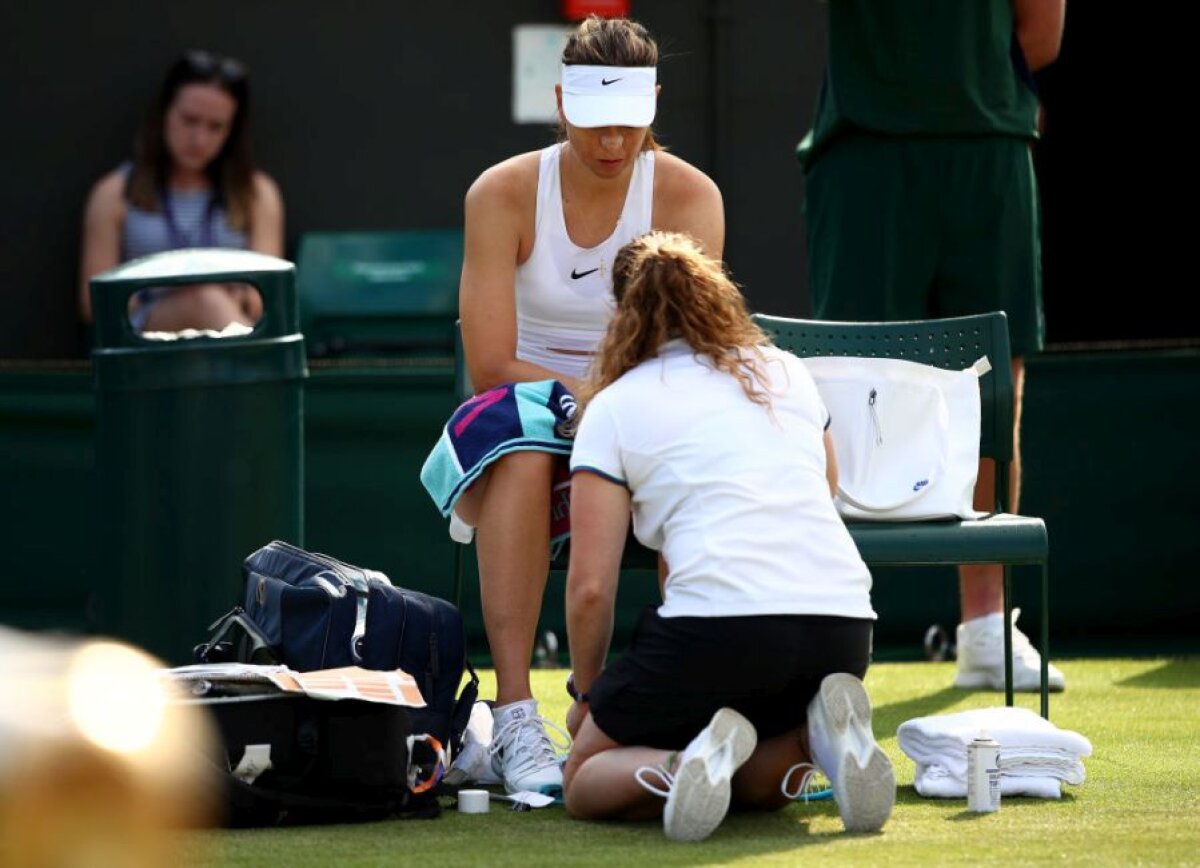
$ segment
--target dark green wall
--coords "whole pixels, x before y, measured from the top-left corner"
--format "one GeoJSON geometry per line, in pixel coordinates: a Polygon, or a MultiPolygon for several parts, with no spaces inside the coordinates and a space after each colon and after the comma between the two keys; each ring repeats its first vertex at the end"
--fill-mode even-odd
{"type": "MultiPolygon", "coordinates": [[[[1196,450],[1200,420],[1200,350],[1048,354],[1030,361],[1023,435],[1026,464],[1024,510],[1045,518],[1050,532],[1052,633],[1056,652],[1199,650],[1200,586],[1189,579],[1200,559],[1200,512],[1188,459],[1196,450]]],[[[314,364],[306,395],[306,530],[308,547],[387,572],[395,582],[444,596],[452,595],[452,543],[416,475],[452,404],[452,370],[446,361],[405,363],[314,364]]],[[[97,567],[97,513],[92,500],[93,402],[88,368],[0,366],[0,480],[4,481],[0,523],[7,568],[0,582],[0,622],[32,627],[86,630],[97,567]]],[[[956,623],[957,606],[952,572],[913,570],[877,574],[874,599],[881,616],[876,640],[881,656],[917,655],[927,625],[956,623]]],[[[622,587],[617,642],[622,641],[638,608],[656,597],[652,576],[631,573],[622,587]]],[[[1036,623],[1036,586],[1030,576],[1018,580],[1016,594],[1027,624],[1036,623]]],[[[562,635],[561,576],[549,591],[543,624],[562,635]]],[[[478,649],[482,648],[477,591],[469,582],[465,610],[478,649]]]]}
{"type": "MultiPolygon", "coordinates": [[[[82,206],[92,182],[129,156],[134,130],[168,63],[184,48],[203,47],[242,58],[250,64],[255,151],[260,164],[278,180],[286,202],[287,257],[294,259],[300,235],[310,231],[459,227],[463,197],[471,181],[491,163],[554,141],[550,127],[511,121],[511,30],[516,24],[563,23],[558,0],[473,1],[424,4],[375,0],[343,4],[320,0],[207,0],[203,3],[47,0],[0,4],[0,101],[7,124],[0,140],[0,164],[9,167],[0,201],[0,358],[52,358],[84,355],[85,338],[74,317],[82,206]]],[[[634,13],[661,39],[663,95],[655,127],[674,152],[713,174],[726,192],[730,227],[727,251],[742,280],[766,309],[801,313],[800,172],[792,156],[818,87],[824,10],[818,3],[770,2],[738,5],[724,0],[656,0],[632,4],[634,13]]]]}
{"type": "MultiPolygon", "coordinates": [[[[87,343],[75,317],[81,209],[91,183],[128,156],[134,129],[168,62],[184,48],[205,47],[244,58],[251,65],[256,153],[263,167],[279,180],[287,206],[287,257],[295,259],[299,236],[308,231],[457,227],[467,184],[490,163],[551,141],[549,129],[510,122],[511,27],[519,23],[561,23],[559,0],[465,0],[426,4],[393,0],[207,0],[203,3],[43,0],[0,3],[0,109],[5,124],[0,150],[5,177],[0,203],[0,358],[83,357],[87,343]]],[[[1044,197],[1047,325],[1051,341],[1197,337],[1195,318],[1177,316],[1177,275],[1184,273],[1190,221],[1162,218],[1162,197],[1178,187],[1175,167],[1190,162],[1188,137],[1138,124],[1177,118],[1191,50],[1171,43],[1188,39],[1189,28],[1156,28],[1106,3],[1071,3],[1061,59],[1041,76],[1047,131],[1036,153],[1044,197]],[[1124,299],[1121,304],[1098,304],[1102,287],[1124,299]]],[[[634,0],[630,8],[661,40],[663,97],[656,127],[676,153],[710,173],[724,192],[728,221],[727,260],[756,308],[786,315],[807,314],[801,173],[792,153],[807,127],[824,65],[826,3],[815,0],[634,0]]]]}

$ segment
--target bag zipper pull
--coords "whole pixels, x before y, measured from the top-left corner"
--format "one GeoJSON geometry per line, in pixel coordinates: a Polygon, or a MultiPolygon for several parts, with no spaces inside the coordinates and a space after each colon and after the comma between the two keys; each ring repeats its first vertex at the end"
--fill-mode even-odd
{"type": "Polygon", "coordinates": [[[869,391],[868,405],[873,427],[875,434],[875,442],[877,446],[881,446],[883,442],[882,432],[878,417],[876,408],[877,390],[873,388],[869,391]]]}

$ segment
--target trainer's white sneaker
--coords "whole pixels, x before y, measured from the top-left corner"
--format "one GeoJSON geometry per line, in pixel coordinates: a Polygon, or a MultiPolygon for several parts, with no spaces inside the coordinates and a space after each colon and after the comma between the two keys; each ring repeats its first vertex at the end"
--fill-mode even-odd
{"type": "MultiPolygon", "coordinates": [[[[957,626],[957,670],[953,685],[957,688],[1003,690],[1005,685],[1003,642],[1003,613],[994,613],[966,621],[957,626]]],[[[1012,613],[1013,690],[1027,692],[1039,690],[1041,656],[1024,633],[1015,626],[1021,609],[1013,608],[1012,613]]],[[[1065,687],[1065,676],[1055,665],[1048,664],[1048,690],[1061,692],[1065,687]]]]}
{"type": "Polygon", "coordinates": [[[733,709],[721,708],[715,713],[708,726],[695,737],[679,757],[674,774],[659,766],[643,766],[635,773],[637,781],[648,791],[667,798],[662,821],[666,837],[676,841],[698,841],[707,838],[719,825],[727,813],[731,797],[731,779],[735,772],[752,754],[757,744],[757,735],[753,724],[733,709]],[[649,777],[656,777],[663,787],[651,781],[649,777]]]}
{"type": "Polygon", "coordinates": [[[845,829],[850,832],[871,832],[880,830],[889,817],[895,800],[895,779],[892,763],[874,738],[871,726],[871,704],[862,682],[851,674],[837,673],[825,677],[807,710],[808,736],[811,756],[818,768],[829,778],[845,829]]]}
{"type": "Polygon", "coordinates": [[[490,748],[494,772],[502,780],[508,793],[527,791],[542,793],[561,799],[563,780],[559,753],[547,732],[546,726],[556,731],[565,738],[564,749],[570,745],[570,737],[562,728],[538,715],[537,700],[530,699],[495,708],[493,736],[490,748]]]}

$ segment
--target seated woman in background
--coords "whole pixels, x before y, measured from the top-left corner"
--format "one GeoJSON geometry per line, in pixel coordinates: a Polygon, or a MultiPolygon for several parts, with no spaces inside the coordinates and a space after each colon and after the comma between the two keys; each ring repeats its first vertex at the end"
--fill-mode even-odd
{"type": "MultiPolygon", "coordinates": [[[[248,127],[248,83],[245,67],[235,60],[200,51],[189,51],[171,65],[135,139],[134,159],[101,178],[91,192],[85,209],[79,305],[83,321],[92,322],[89,278],[123,262],[154,253],[185,248],[208,247],[247,249],[277,256],[283,253],[283,206],[276,183],[253,165],[248,127]]],[[[261,300],[252,288],[239,285],[208,284],[184,287],[143,290],[134,297],[129,318],[137,331],[176,331],[187,328],[220,330],[232,322],[253,326],[261,314],[261,300]]]]}
{"type": "Polygon", "coordinates": [[[800,793],[814,764],[829,777],[847,831],[878,831],[890,815],[895,796],[894,769],[872,735],[870,702],[861,681],[868,667],[872,634],[871,577],[832,502],[837,477],[826,408],[800,359],[769,345],[719,261],[705,256],[697,242],[678,233],[653,232],[622,247],[613,265],[613,292],[617,307],[580,400],[578,429],[572,453],[572,537],[565,607],[573,672],[567,686],[575,701],[566,720],[575,741],[563,776],[567,812],[585,819],[662,817],[668,838],[699,841],[718,827],[730,804],[761,811],[779,808],[800,793]],[[643,612],[626,654],[606,667],[621,559],[631,512],[635,536],[665,561],[664,603],[643,612]]]}

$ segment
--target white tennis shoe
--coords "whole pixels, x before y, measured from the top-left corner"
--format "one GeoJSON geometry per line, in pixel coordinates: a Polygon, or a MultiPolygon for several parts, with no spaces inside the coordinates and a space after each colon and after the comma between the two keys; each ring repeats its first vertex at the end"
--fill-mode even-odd
{"type": "Polygon", "coordinates": [[[825,677],[807,712],[810,753],[817,767],[829,778],[845,829],[851,832],[870,832],[880,830],[890,816],[895,799],[895,779],[892,763],[874,738],[871,726],[871,704],[862,682],[851,674],[837,673],[825,677]]]}
{"type": "Polygon", "coordinates": [[[757,735],[754,727],[744,716],[730,708],[721,708],[715,713],[708,726],[694,738],[680,756],[674,774],[659,766],[643,766],[635,772],[638,782],[649,791],[667,799],[662,820],[666,837],[676,841],[698,841],[707,838],[719,825],[727,813],[731,797],[731,779],[736,771],[752,754],[757,744],[757,735]],[[647,779],[652,776],[658,778],[661,787],[647,779]]]}

